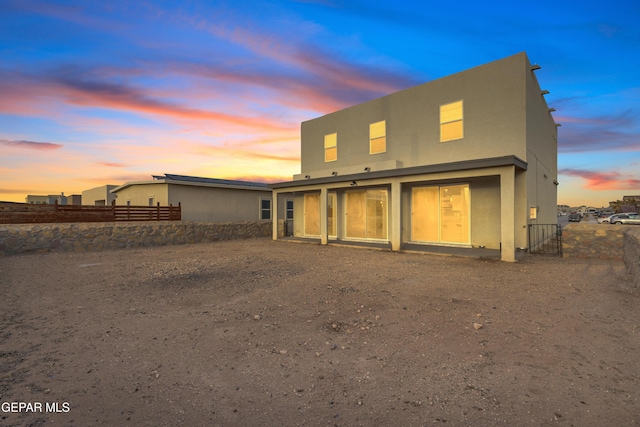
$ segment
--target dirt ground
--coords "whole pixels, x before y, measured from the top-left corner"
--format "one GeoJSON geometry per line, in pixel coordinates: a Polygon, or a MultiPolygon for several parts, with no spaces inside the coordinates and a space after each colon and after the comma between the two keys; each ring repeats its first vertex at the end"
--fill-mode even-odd
{"type": "Polygon", "coordinates": [[[630,286],[623,263],[526,256],[519,263],[284,242],[261,239],[87,253],[58,253],[0,258],[1,319],[0,324],[0,425],[155,426],[191,425],[196,426],[359,426],[504,425],[627,426],[640,424],[640,291],[630,286]]]}

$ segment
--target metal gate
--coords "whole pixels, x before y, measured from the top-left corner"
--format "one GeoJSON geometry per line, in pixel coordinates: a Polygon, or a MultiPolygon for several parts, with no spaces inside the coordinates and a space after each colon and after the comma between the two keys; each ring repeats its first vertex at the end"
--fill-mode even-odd
{"type": "Polygon", "coordinates": [[[563,251],[562,246],[562,227],[558,224],[529,224],[528,233],[529,249],[528,247],[529,253],[536,254],[562,256],[563,251]]]}

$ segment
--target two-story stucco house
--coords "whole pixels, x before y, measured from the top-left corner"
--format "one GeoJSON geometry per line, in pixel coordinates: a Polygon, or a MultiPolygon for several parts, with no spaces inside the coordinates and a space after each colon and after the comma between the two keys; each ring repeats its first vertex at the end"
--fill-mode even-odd
{"type": "MultiPolygon", "coordinates": [[[[524,52],[301,123],[301,174],[294,176],[292,181],[272,184],[273,198],[293,198],[294,236],[319,240],[323,244],[334,242],[356,242],[378,243],[395,251],[420,245],[446,245],[500,249],[501,260],[514,261],[518,247],[527,247],[527,225],[533,223],[556,223],[557,187],[557,127],[535,75],[539,66],[531,64],[524,52]]],[[[274,239],[278,239],[277,218],[274,214],[274,239]]]]}

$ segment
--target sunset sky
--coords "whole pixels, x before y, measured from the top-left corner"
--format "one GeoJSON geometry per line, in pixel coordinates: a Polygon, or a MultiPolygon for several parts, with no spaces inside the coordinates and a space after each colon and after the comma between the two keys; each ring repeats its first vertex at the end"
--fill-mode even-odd
{"type": "Polygon", "coordinates": [[[26,194],[77,194],[96,186],[144,180],[164,173],[273,182],[290,180],[300,169],[299,122],[524,51],[541,69],[535,72],[542,88],[550,91],[546,98],[559,127],[559,204],[603,206],[626,195],[640,195],[640,2],[633,0],[591,1],[477,2],[305,0],[231,1],[79,1],[0,0],[0,201],[25,201],[26,194]]]}

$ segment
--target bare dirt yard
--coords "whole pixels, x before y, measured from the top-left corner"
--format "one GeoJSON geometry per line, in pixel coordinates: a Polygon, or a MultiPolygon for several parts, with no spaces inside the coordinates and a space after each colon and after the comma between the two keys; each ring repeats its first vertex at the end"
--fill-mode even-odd
{"type": "Polygon", "coordinates": [[[630,286],[623,263],[527,256],[518,263],[283,242],[261,239],[86,253],[58,253],[0,258],[0,425],[155,426],[193,425],[198,426],[365,426],[500,425],[628,426],[640,424],[640,291],[630,286]]]}

